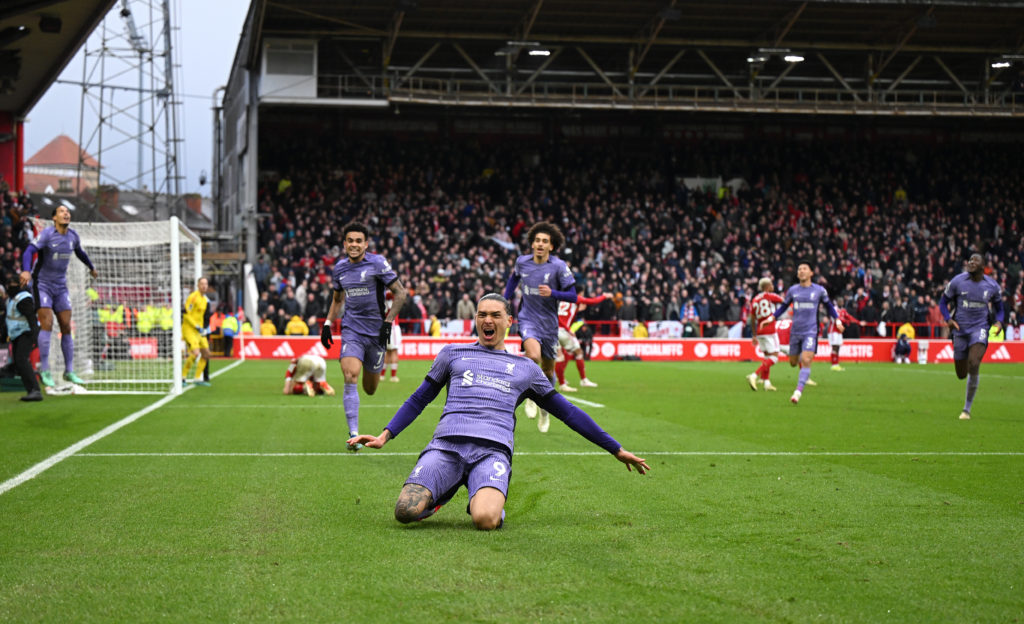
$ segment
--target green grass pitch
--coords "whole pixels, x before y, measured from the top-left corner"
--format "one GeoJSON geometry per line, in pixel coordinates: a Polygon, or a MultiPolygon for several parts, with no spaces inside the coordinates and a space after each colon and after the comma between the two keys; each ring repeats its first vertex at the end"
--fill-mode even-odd
{"type": "MultiPolygon", "coordinates": [[[[217,375],[211,388],[193,388],[0,494],[0,622],[541,622],[1024,622],[1024,365],[984,365],[972,421],[959,421],[965,387],[949,366],[849,364],[839,373],[820,360],[798,407],[787,402],[797,374],[781,363],[772,370],[776,393],[751,392],[744,378],[754,363],[589,362],[587,374],[601,386],[570,395],[625,447],[648,459],[653,472],[640,477],[554,420],[547,435],[521,415],[505,527],[490,534],[473,530],[464,490],[432,519],[404,527],[392,519],[394,500],[439,417],[443,396],[386,449],[347,455],[341,397],[281,396],[284,362],[248,361],[217,375]]],[[[72,396],[24,405],[9,392],[0,396],[0,483],[12,480],[39,463],[154,403],[155,397],[72,396]]],[[[377,433],[421,380],[429,363],[405,361],[400,366],[401,383],[382,383],[375,397],[362,397],[361,431],[377,433]]],[[[332,361],[328,377],[340,392],[341,372],[332,361]]]]}

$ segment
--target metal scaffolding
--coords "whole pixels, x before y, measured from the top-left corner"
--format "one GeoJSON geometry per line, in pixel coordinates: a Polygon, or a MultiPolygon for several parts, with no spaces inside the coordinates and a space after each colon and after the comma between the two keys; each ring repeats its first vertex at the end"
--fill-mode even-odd
{"type": "MultiPolygon", "coordinates": [[[[82,81],[72,83],[81,87],[79,142],[83,154],[92,154],[100,165],[99,184],[143,193],[151,202],[149,208],[158,219],[181,215],[181,177],[179,169],[179,101],[176,94],[180,66],[175,64],[173,56],[174,29],[169,0],[120,0],[108,14],[83,49],[82,81]]],[[[80,157],[79,178],[84,167],[80,157]]]]}

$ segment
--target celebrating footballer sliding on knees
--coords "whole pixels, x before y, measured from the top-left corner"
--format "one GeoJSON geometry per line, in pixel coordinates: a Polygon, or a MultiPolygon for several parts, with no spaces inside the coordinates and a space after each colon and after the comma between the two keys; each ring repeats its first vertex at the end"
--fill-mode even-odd
{"type": "Polygon", "coordinates": [[[556,392],[550,381],[534,361],[505,352],[504,337],[510,323],[507,300],[496,292],[482,297],[478,303],[476,318],[479,341],[473,344],[448,344],[441,349],[421,386],[408,398],[379,436],[359,435],[349,440],[349,444],[359,444],[378,449],[399,435],[446,386],[448,391],[440,422],[400,493],[395,510],[396,520],[405,523],[425,519],[440,509],[463,485],[467,488],[470,501],[468,510],[477,529],[488,530],[502,527],[514,447],[515,407],[528,397],[588,440],[606,450],[627,467],[644,474],[650,469],[645,460],[626,450],[588,415],[556,392]]]}

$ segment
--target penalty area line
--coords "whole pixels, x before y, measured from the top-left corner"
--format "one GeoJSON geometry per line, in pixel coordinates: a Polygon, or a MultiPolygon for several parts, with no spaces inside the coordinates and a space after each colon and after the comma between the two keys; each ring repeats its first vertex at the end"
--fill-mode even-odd
{"type": "MultiPolygon", "coordinates": [[[[83,449],[156,410],[175,399],[177,395],[169,394],[150,405],[108,426],[96,433],[83,439],[42,461],[14,477],[0,484],[0,495],[37,476],[55,465],[76,454],[83,449]]],[[[211,379],[236,367],[241,361],[231,365],[212,374],[211,379]]],[[[183,392],[190,389],[186,388],[183,392]]]]}

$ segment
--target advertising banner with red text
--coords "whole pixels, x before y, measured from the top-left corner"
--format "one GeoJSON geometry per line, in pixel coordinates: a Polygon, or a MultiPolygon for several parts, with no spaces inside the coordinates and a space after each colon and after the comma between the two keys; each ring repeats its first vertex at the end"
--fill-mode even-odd
{"type": "MultiPolygon", "coordinates": [[[[626,357],[652,361],[752,361],[762,359],[761,351],[749,340],[709,339],[633,339],[596,337],[590,353],[591,360],[612,360],[626,357]]],[[[324,349],[317,337],[269,336],[245,336],[237,355],[257,359],[290,359],[310,352],[330,360],[340,358],[341,341],[336,337],[331,349],[324,349]]],[[[894,341],[882,339],[846,340],[839,351],[842,362],[872,361],[891,362],[894,341]]],[[[441,337],[403,336],[399,354],[400,358],[432,360],[445,344],[454,343],[468,344],[476,341],[476,337],[464,336],[441,337]]],[[[947,340],[911,340],[911,362],[951,363],[953,359],[952,343],[947,340]]],[[[984,358],[984,362],[1024,362],[1024,342],[990,343],[984,358]]],[[[828,359],[832,348],[823,340],[819,340],[817,358],[828,359]]],[[[510,352],[520,353],[519,337],[508,337],[505,344],[510,352]]]]}

